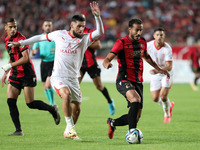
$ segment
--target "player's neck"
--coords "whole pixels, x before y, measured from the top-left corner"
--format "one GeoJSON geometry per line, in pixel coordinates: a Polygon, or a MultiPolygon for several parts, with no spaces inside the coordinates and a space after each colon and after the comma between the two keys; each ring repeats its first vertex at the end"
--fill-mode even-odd
{"type": "Polygon", "coordinates": [[[156,48],[161,48],[163,46],[164,42],[161,42],[159,43],[155,41],[155,44],[156,48]]]}
{"type": "Polygon", "coordinates": [[[73,33],[73,30],[70,30],[69,32],[70,36],[74,38],[75,37],[73,33]]]}

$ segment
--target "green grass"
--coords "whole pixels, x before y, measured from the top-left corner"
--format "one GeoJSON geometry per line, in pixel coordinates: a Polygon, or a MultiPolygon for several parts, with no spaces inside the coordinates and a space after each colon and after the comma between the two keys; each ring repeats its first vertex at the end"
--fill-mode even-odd
{"type": "MultiPolygon", "coordinates": [[[[74,141],[63,138],[63,133],[66,125],[61,108],[61,99],[56,95],[56,103],[58,104],[62,117],[61,122],[57,127],[54,123],[53,119],[49,113],[43,111],[31,110],[26,106],[23,94],[23,90],[18,100],[18,105],[22,127],[25,136],[21,137],[9,137],[8,134],[14,131],[14,126],[10,118],[6,99],[6,87],[0,89],[0,150],[8,149],[23,150],[30,150],[34,149],[39,150],[69,150],[67,149],[76,150],[93,150],[97,149],[102,150],[131,150],[135,149],[140,150],[186,150],[190,149],[195,150],[199,149],[200,144],[200,105],[199,92],[193,92],[188,84],[175,84],[173,85],[169,96],[171,100],[175,102],[172,119],[172,122],[168,124],[163,124],[163,113],[162,108],[151,100],[149,89],[149,84],[144,84],[144,106],[141,119],[137,127],[143,132],[144,138],[142,144],[135,145],[127,144],[125,140],[125,135],[128,129],[128,126],[118,127],[112,140],[108,138],[107,133],[108,127],[106,123],[107,118],[110,117],[108,110],[108,106],[105,99],[100,92],[97,91],[92,83],[82,83],[81,86],[83,100],[81,108],[82,109],[81,114],[76,126],[76,130],[78,134],[82,139],[82,141],[74,141]]],[[[117,91],[114,83],[104,83],[108,90],[111,96],[115,101],[116,109],[116,113],[111,117],[116,118],[123,114],[127,113],[126,102],[125,100],[117,91]]],[[[41,99],[47,102],[42,85],[40,81],[35,89],[35,99],[41,99]]]]}

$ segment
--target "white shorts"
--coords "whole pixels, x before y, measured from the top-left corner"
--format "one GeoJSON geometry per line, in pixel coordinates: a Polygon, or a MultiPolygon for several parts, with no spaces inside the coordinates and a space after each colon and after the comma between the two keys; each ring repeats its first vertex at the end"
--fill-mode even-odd
{"type": "Polygon", "coordinates": [[[64,78],[51,76],[51,84],[52,86],[59,96],[60,96],[59,94],[59,90],[64,87],[67,87],[69,90],[71,94],[71,100],[69,101],[76,101],[80,103],[82,101],[80,87],[78,80],[78,78],[64,78]]]}
{"type": "Polygon", "coordinates": [[[171,88],[173,81],[173,76],[174,75],[170,74],[170,79],[168,79],[166,75],[160,74],[154,74],[156,75],[151,75],[150,92],[151,91],[155,91],[161,89],[161,87],[171,88]]]}

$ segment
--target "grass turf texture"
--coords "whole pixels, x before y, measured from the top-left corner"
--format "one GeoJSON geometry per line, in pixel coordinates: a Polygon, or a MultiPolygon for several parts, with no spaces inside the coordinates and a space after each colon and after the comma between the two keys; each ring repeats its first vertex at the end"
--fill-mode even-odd
{"type": "MultiPolygon", "coordinates": [[[[200,130],[199,126],[200,122],[199,115],[200,117],[200,109],[199,92],[195,92],[190,88],[189,84],[173,84],[169,97],[171,101],[175,101],[175,105],[173,111],[172,122],[168,124],[163,124],[163,112],[162,108],[151,100],[149,88],[149,84],[144,84],[144,106],[141,119],[138,124],[138,128],[143,132],[144,138],[142,144],[132,145],[125,142],[125,135],[128,130],[128,126],[121,127],[117,127],[113,140],[109,139],[107,134],[108,128],[106,121],[108,117],[116,118],[128,112],[126,101],[117,91],[114,83],[104,83],[113,99],[115,100],[116,112],[113,116],[109,116],[108,105],[105,99],[101,93],[95,89],[93,83],[82,83],[81,88],[83,100],[81,108],[81,114],[78,122],[76,126],[76,130],[78,134],[82,139],[82,141],[75,141],[63,138],[63,133],[66,125],[61,108],[61,100],[56,93],[56,104],[58,104],[61,115],[61,122],[57,127],[54,123],[52,116],[47,112],[36,110],[31,110],[26,106],[23,94],[23,90],[18,100],[18,105],[22,128],[25,136],[21,137],[9,137],[8,134],[14,132],[14,126],[9,115],[9,112],[6,100],[6,87],[0,89],[0,149],[31,150],[33,149],[38,150],[60,150],[69,149],[78,150],[82,149],[89,150],[101,149],[108,150],[126,150],[130,149],[145,150],[186,150],[190,149],[194,150],[199,149],[200,144],[200,130]]],[[[42,84],[39,81],[35,91],[35,99],[41,99],[48,103],[43,90],[42,84]]]]}

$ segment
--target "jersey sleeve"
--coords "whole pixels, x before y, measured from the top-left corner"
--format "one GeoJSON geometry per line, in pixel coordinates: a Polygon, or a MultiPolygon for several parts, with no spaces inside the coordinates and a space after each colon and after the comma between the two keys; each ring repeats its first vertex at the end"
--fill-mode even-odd
{"type": "Polygon", "coordinates": [[[49,42],[54,41],[55,41],[58,33],[58,31],[53,31],[55,32],[52,32],[48,34],[46,34],[46,38],[49,42]]]}
{"type": "Polygon", "coordinates": [[[112,48],[110,52],[116,54],[116,55],[121,51],[123,50],[123,45],[122,41],[118,39],[112,48]]]}
{"type": "Polygon", "coordinates": [[[166,52],[166,54],[165,61],[168,62],[173,61],[172,54],[172,48],[169,46],[166,52]]]}
{"type": "Polygon", "coordinates": [[[37,49],[35,48],[39,47],[39,42],[35,43],[34,42],[32,49],[37,49]]]}
{"type": "MultiPolygon", "coordinates": [[[[24,50],[29,50],[29,45],[23,45],[19,47],[21,52],[26,51],[24,50]]],[[[27,39],[23,36],[22,36],[18,39],[21,40],[25,40],[27,39]]]]}

